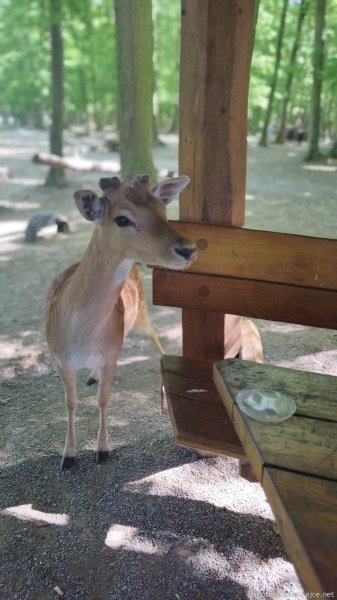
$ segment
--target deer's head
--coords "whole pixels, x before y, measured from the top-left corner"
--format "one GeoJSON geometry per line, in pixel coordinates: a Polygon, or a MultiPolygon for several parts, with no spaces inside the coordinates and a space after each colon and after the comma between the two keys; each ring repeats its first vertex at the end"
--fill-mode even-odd
{"type": "Polygon", "coordinates": [[[131,185],[123,185],[117,177],[102,178],[99,182],[103,194],[100,198],[95,192],[88,190],[77,191],[74,195],[75,202],[82,216],[88,220],[95,222],[100,229],[106,248],[102,250],[117,252],[126,258],[136,261],[141,261],[175,269],[181,269],[187,267],[196,257],[196,246],[179,235],[167,222],[166,207],[188,184],[190,180],[188,176],[182,176],[166,180],[151,189],[148,175],[138,175],[131,185]]]}

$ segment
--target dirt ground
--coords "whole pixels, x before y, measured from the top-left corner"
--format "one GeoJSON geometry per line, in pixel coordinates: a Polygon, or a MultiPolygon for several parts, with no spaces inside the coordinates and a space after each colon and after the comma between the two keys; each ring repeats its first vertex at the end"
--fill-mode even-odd
{"type": "MultiPolygon", "coordinates": [[[[91,225],[82,220],[71,198],[74,190],[90,187],[97,190],[97,174],[68,173],[68,187],[54,192],[43,187],[47,169],[31,164],[32,154],[47,149],[46,133],[21,130],[0,132],[0,166],[10,166],[13,178],[0,184],[0,262],[1,284],[0,309],[1,413],[0,476],[0,600],[51,600],[63,596],[68,600],[300,600],[306,597],[275,530],[273,516],[260,486],[238,478],[236,460],[227,458],[198,459],[191,451],[176,446],[168,419],[161,415],[159,359],[151,342],[135,330],[126,341],[120,357],[117,377],[112,387],[109,415],[111,455],[107,465],[97,466],[94,459],[98,419],[93,387],[85,386],[87,372],[79,375],[80,404],[77,419],[79,453],[75,469],[65,474],[58,470],[64,443],[66,422],[62,386],[44,340],[43,317],[46,292],[53,276],[80,258],[91,234],[91,225]],[[56,235],[54,229],[43,231],[37,242],[29,244],[23,240],[27,220],[38,211],[61,211],[70,219],[71,235],[56,235]]],[[[261,150],[250,140],[249,148],[246,226],[329,237],[336,237],[337,207],[336,167],[319,165],[306,168],[302,162],[303,149],[292,145],[261,150]]],[[[259,321],[266,362],[337,375],[337,333],[259,321]]],[[[167,353],[180,353],[180,313],[176,309],[151,307],[152,319],[167,353]]],[[[106,155],[102,146],[93,149],[91,140],[68,135],[66,153],[115,161],[118,169],[118,155],[106,155]]],[[[176,168],[176,139],[166,138],[167,146],[156,150],[156,165],[163,173],[176,168]]],[[[150,299],[151,271],[143,267],[144,282],[150,299]]],[[[177,204],[170,209],[170,217],[177,216],[177,204]]]]}

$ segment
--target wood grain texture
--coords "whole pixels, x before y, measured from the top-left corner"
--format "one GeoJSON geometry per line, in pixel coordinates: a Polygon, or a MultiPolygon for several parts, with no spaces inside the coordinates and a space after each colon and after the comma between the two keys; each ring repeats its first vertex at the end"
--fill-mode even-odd
{"type": "Polygon", "coordinates": [[[319,478],[296,474],[273,468],[265,468],[263,475],[262,484],[276,518],[285,545],[290,558],[294,564],[299,577],[306,591],[316,593],[332,593],[336,595],[337,589],[337,481],[329,481],[319,478]]]}
{"type": "Polygon", "coordinates": [[[282,284],[229,277],[223,277],[193,273],[178,272],[161,269],[155,269],[153,273],[153,304],[180,307],[203,311],[225,312],[253,318],[299,324],[326,328],[337,329],[337,291],[325,289],[282,284]]]}
{"type": "Polygon", "coordinates": [[[224,407],[200,403],[189,399],[168,395],[168,400],[169,412],[176,438],[176,442],[180,445],[226,455],[242,459],[245,455],[238,438],[231,425],[231,423],[224,407]]]}
{"type": "Polygon", "coordinates": [[[177,443],[181,445],[236,457],[240,458],[244,457],[244,453],[227,412],[215,387],[212,378],[212,367],[199,362],[181,357],[163,356],[161,363],[163,380],[171,419],[177,443]]]}
{"type": "Polygon", "coordinates": [[[257,476],[260,482],[262,478],[263,465],[268,465],[316,476],[333,479],[337,472],[337,423],[310,419],[294,416],[284,423],[269,425],[252,420],[241,412],[235,404],[232,417],[234,427],[257,476]]]}
{"type": "Polygon", "coordinates": [[[179,375],[183,374],[184,378],[196,380],[202,379],[213,383],[213,369],[208,365],[199,361],[196,361],[185,357],[173,355],[164,355],[161,360],[161,363],[165,373],[171,373],[179,375]]]}
{"type": "Polygon", "coordinates": [[[313,399],[309,388],[307,397],[302,394],[306,384],[307,373],[241,361],[228,360],[214,366],[214,380],[217,388],[232,419],[235,429],[257,477],[261,482],[264,465],[271,466],[332,479],[336,478],[337,468],[337,413],[336,378],[314,374],[311,380],[316,391],[313,399]],[[288,392],[294,399],[298,408],[295,414],[285,422],[272,425],[258,422],[245,415],[236,404],[238,390],[256,388],[262,389],[267,387],[288,392]],[[296,383],[300,382],[301,400],[300,402],[296,390],[296,383]],[[321,396],[316,407],[314,398],[317,399],[319,392],[321,396]],[[331,398],[327,409],[326,398],[331,398]],[[265,380],[261,380],[261,374],[265,374],[265,380]],[[246,377],[239,372],[241,367],[246,377]],[[299,414],[302,409],[306,416],[299,414]],[[301,375],[304,383],[301,387],[301,375]],[[296,378],[291,382],[293,374],[296,378]],[[315,385],[315,377],[319,378],[315,385]],[[325,420],[323,415],[328,416],[325,420]]]}
{"type": "Polygon", "coordinates": [[[181,373],[178,374],[166,372],[165,371],[166,393],[172,395],[179,396],[217,406],[223,407],[224,405],[214,384],[213,381],[198,378],[197,383],[193,380],[191,381],[181,373]]]}
{"type": "Polygon", "coordinates": [[[337,423],[337,377],[275,366],[267,364],[259,364],[247,361],[226,360],[214,365],[214,377],[216,377],[216,386],[221,396],[225,394],[231,394],[234,403],[238,393],[245,388],[269,388],[274,387],[280,390],[285,390],[296,400],[296,415],[316,419],[320,419],[337,423]]]}
{"type": "Polygon", "coordinates": [[[198,258],[189,266],[188,272],[194,272],[265,281],[318,288],[337,290],[337,240],[316,238],[305,236],[253,230],[203,223],[193,223],[181,221],[171,221],[171,225],[182,235],[196,244],[198,248],[198,258]]]}
{"type": "Polygon", "coordinates": [[[244,223],[245,189],[246,173],[247,101],[254,15],[254,0],[182,0],[180,107],[179,171],[191,176],[191,185],[180,197],[180,216],[185,219],[202,220],[240,225],[244,223]]]}
{"type": "Polygon", "coordinates": [[[224,315],[220,313],[202,311],[198,309],[192,309],[188,308],[182,311],[183,350],[184,356],[211,364],[223,358],[225,342],[224,339],[224,315]]]}

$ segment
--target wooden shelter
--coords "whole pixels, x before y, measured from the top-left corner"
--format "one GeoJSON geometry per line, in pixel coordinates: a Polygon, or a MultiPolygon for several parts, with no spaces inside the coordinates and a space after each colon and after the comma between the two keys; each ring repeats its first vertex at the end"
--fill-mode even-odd
{"type": "Polygon", "coordinates": [[[226,368],[215,365],[215,384],[213,380],[213,363],[240,354],[244,342],[241,316],[251,317],[337,329],[337,241],[244,229],[247,132],[247,103],[255,11],[255,0],[182,0],[179,172],[191,176],[191,183],[180,199],[180,219],[174,227],[197,245],[199,257],[186,272],[154,269],[154,304],[182,307],[183,357],[162,357],[163,380],[177,443],[251,460],[257,478],[263,485],[278,521],[287,550],[307,592],[336,592],[337,581],[334,569],[337,558],[337,449],[322,441],[320,459],[322,467],[317,468],[312,437],[313,420],[329,422],[329,435],[337,431],[337,403],[332,394],[333,378],[329,378],[329,413],[322,397],[317,411],[318,389],[324,389],[323,380],[305,386],[301,377],[295,377],[285,368],[281,385],[289,385],[293,395],[301,397],[304,405],[315,406],[314,413],[298,414],[292,421],[300,444],[292,452],[307,452],[316,463],[297,467],[275,463],[259,461],[262,456],[270,457],[253,427],[241,422],[235,400],[235,381],[274,381],[273,367],[257,365],[243,361],[225,362],[226,368]],[[314,524],[310,526],[297,506],[306,506],[314,524]],[[251,365],[248,378],[247,364],[251,365]]]}

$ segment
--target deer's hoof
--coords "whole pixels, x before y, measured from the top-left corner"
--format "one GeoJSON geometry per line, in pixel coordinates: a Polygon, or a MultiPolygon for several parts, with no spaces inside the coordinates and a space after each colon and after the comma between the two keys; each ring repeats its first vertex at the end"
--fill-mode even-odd
{"type": "Polygon", "coordinates": [[[75,463],[75,457],[69,456],[64,456],[62,459],[60,467],[61,472],[62,471],[66,471],[73,467],[75,463]]]}
{"type": "Polygon", "coordinates": [[[94,385],[92,384],[97,384],[98,382],[95,378],[91,377],[89,377],[86,383],[87,386],[94,385]]]}
{"type": "Polygon", "coordinates": [[[108,451],[98,450],[97,453],[96,457],[96,461],[98,464],[102,464],[107,462],[108,458],[108,451]]]}

